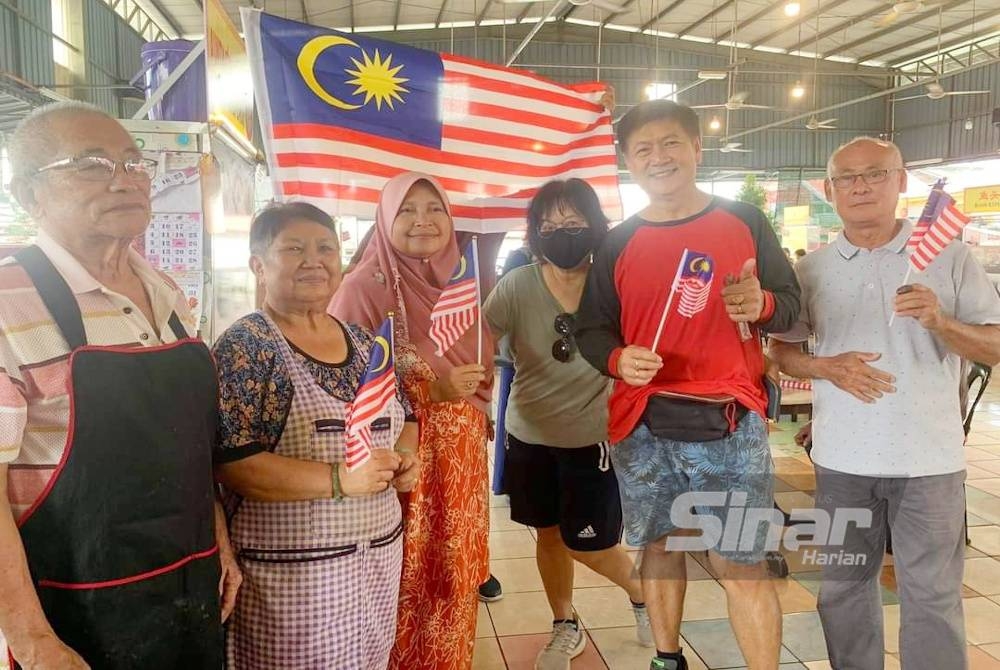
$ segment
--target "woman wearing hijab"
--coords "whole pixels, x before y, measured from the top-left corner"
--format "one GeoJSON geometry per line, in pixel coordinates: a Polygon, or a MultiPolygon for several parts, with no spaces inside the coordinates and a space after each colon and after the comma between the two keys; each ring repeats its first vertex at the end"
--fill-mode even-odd
{"type": "MultiPolygon", "coordinates": [[[[388,181],[383,189],[371,240],[357,266],[345,277],[343,287],[329,304],[332,316],[368,327],[376,326],[386,311],[396,311],[397,370],[420,427],[418,455],[422,463],[421,477],[404,503],[404,557],[396,641],[389,668],[449,670],[471,669],[477,610],[477,587],[488,578],[488,508],[486,448],[491,379],[476,357],[478,334],[473,326],[441,357],[435,355],[435,346],[429,337],[431,311],[458,263],[461,252],[456,241],[448,199],[441,185],[430,176],[407,172],[388,181]]],[[[494,349],[488,330],[481,325],[484,353],[494,349]]]]}

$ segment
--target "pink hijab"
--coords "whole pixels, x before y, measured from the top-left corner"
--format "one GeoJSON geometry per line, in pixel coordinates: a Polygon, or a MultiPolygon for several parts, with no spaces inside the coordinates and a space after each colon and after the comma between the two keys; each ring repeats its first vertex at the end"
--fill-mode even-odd
{"type": "MultiPolygon", "coordinates": [[[[452,367],[476,362],[477,336],[475,328],[470,329],[440,358],[435,353],[435,346],[429,337],[431,310],[458,263],[461,254],[454,233],[442,250],[427,259],[406,257],[393,247],[390,240],[392,225],[411,187],[418,181],[427,181],[437,192],[450,216],[450,204],[443,188],[434,177],[409,171],[390,179],[383,187],[371,238],[360,260],[347,274],[328,307],[328,312],[337,318],[375,330],[384,320],[388,311],[396,312],[396,337],[413,345],[439,378],[444,377],[452,367]],[[423,266],[428,264],[434,279],[428,282],[423,266]]],[[[481,323],[483,338],[483,364],[487,369],[487,379],[468,400],[479,409],[489,414],[493,344],[489,329],[481,323]]]]}

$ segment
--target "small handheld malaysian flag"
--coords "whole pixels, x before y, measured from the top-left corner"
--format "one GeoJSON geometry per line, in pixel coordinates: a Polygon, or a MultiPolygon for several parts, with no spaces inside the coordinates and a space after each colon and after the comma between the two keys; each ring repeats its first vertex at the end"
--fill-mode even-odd
{"type": "MultiPolygon", "coordinates": [[[[939,180],[931,191],[926,205],[907,245],[910,254],[908,267],[902,283],[906,286],[913,271],[922,272],[932,263],[951,241],[958,237],[970,218],[956,208],[954,199],[943,191],[944,180],[939,180]]],[[[890,328],[894,322],[897,313],[893,312],[889,320],[890,328]]]]}
{"type": "Polygon", "coordinates": [[[474,240],[464,251],[454,272],[438,299],[430,315],[431,322],[429,337],[436,344],[436,356],[443,356],[465,332],[477,322],[479,313],[478,265],[474,240]]]}
{"type": "Polygon", "coordinates": [[[667,300],[650,350],[656,351],[669,313],[672,305],[675,293],[680,292],[678,313],[689,319],[705,308],[711,288],[714,271],[714,263],[711,257],[707,254],[685,248],[683,252],[670,288],[667,300]]]}
{"type": "Polygon", "coordinates": [[[349,471],[361,466],[371,458],[373,446],[370,426],[374,420],[382,414],[396,393],[396,378],[394,365],[393,332],[393,320],[391,314],[379,328],[374,339],[367,367],[354,400],[351,404],[346,422],[347,443],[345,461],[349,471]]]}
{"type": "Polygon", "coordinates": [[[941,208],[946,204],[940,197],[943,193],[944,179],[939,179],[933,187],[919,218],[915,224],[912,232],[907,242],[907,251],[912,253],[921,241],[933,222],[937,219],[941,212],[941,208]]]}
{"type": "Polygon", "coordinates": [[[686,318],[690,318],[704,309],[707,303],[712,283],[714,272],[713,264],[711,258],[706,254],[694,251],[688,251],[678,283],[680,291],[680,298],[678,306],[678,313],[686,318]]]}
{"type": "MultiPolygon", "coordinates": [[[[950,242],[959,236],[965,225],[969,223],[970,218],[958,210],[952,197],[936,186],[928,200],[928,205],[924,211],[925,215],[931,207],[931,198],[935,198],[933,208],[930,213],[933,217],[913,249],[910,258],[910,267],[919,272],[925,270],[950,242]]],[[[943,182],[937,183],[943,187],[943,182]]]]}

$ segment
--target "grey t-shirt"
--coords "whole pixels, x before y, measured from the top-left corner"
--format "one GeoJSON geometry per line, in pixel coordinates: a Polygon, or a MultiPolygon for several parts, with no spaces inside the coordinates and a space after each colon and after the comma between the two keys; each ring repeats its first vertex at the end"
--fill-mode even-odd
{"type": "Polygon", "coordinates": [[[485,302],[483,312],[495,333],[507,335],[516,370],[507,407],[506,430],[523,442],[573,449],[607,441],[608,400],[609,382],[583,358],[575,348],[568,363],[558,362],[551,354],[553,343],[560,338],[554,327],[555,318],[564,311],[545,284],[539,263],[514,269],[502,278],[485,302]]]}

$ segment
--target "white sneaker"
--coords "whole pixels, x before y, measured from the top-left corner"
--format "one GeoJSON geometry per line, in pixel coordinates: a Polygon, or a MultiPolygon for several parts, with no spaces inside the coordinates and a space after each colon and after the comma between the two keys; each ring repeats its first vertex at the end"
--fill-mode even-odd
{"type": "Polygon", "coordinates": [[[636,630],[637,640],[640,645],[644,647],[654,647],[655,645],[652,634],[651,625],[647,608],[644,606],[640,607],[633,605],[633,611],[636,622],[636,630]]]}
{"type": "Polygon", "coordinates": [[[535,670],[570,670],[571,660],[582,653],[586,644],[586,637],[579,627],[578,621],[572,622],[562,622],[554,624],[551,640],[538,655],[534,666],[535,670]]]}

